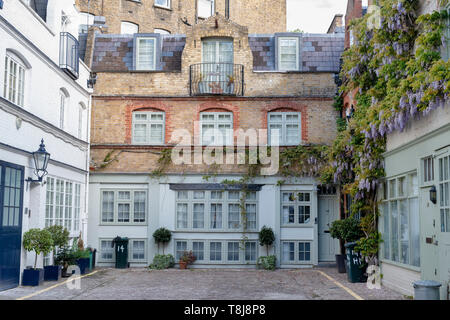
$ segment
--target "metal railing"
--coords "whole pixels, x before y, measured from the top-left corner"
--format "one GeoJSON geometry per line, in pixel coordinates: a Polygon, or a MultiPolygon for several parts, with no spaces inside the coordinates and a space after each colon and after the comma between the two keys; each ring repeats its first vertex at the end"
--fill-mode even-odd
{"type": "Polygon", "coordinates": [[[59,63],[60,67],[74,79],[78,79],[79,75],[79,43],[77,39],[71,34],[67,32],[60,32],[60,48],[59,63]]]}
{"type": "Polygon", "coordinates": [[[207,95],[221,95],[244,96],[244,66],[242,65],[227,63],[202,63],[198,64],[190,65],[190,96],[207,95]]]}

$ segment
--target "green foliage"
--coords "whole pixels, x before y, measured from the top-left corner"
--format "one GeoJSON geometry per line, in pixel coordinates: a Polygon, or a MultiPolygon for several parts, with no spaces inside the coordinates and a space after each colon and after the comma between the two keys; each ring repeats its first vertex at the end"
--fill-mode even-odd
{"type": "Polygon", "coordinates": [[[62,265],[64,270],[66,270],[69,265],[75,265],[76,263],[77,258],[75,254],[74,255],[75,251],[73,251],[71,247],[66,246],[62,246],[58,251],[54,257],[54,264],[57,265],[62,265]]]}
{"type": "Polygon", "coordinates": [[[158,229],[153,233],[153,238],[154,238],[156,243],[166,243],[170,242],[171,238],[171,231],[163,227],[158,229]]]}
{"type": "Polygon", "coordinates": [[[262,246],[266,246],[267,252],[267,256],[269,253],[269,246],[271,246],[275,240],[275,235],[271,227],[263,226],[260,231],[258,236],[260,245],[262,246]]]}
{"type": "Polygon", "coordinates": [[[180,261],[182,261],[188,264],[188,265],[194,263],[196,261],[196,257],[194,255],[192,251],[184,251],[181,257],[180,256],[180,261]]]}
{"type": "Polygon", "coordinates": [[[175,263],[175,260],[172,254],[164,255],[159,254],[154,256],[153,262],[149,267],[150,269],[154,269],[159,270],[166,269],[174,267],[175,263]]]}
{"type": "MultiPolygon", "coordinates": [[[[355,111],[346,128],[338,123],[339,132],[329,153],[329,166],[322,171],[322,180],[341,185],[344,193],[350,194],[353,199],[352,212],[361,214],[361,226],[365,234],[358,242],[358,248],[367,260],[375,261],[381,237],[376,228],[376,195],[378,185],[385,175],[383,154],[386,149],[386,136],[391,132],[404,130],[408,121],[412,118],[420,119],[439,106],[445,104],[450,90],[450,62],[442,60],[441,53],[448,16],[447,11],[438,11],[418,16],[419,0],[379,0],[381,25],[376,28],[370,28],[371,13],[352,21],[351,27],[355,36],[355,44],[343,53],[343,63],[340,77],[343,82],[339,92],[348,93],[357,91],[355,111]]],[[[339,102],[336,98],[335,108],[339,108],[339,102]]]]}
{"type": "Polygon", "coordinates": [[[45,228],[48,232],[50,232],[53,242],[54,247],[60,248],[68,244],[69,238],[69,231],[65,228],[62,226],[57,225],[53,225],[45,228]]]}
{"type": "Polygon", "coordinates": [[[51,233],[48,231],[35,228],[31,229],[24,233],[23,238],[23,245],[25,249],[30,252],[34,251],[36,255],[35,260],[34,269],[36,269],[37,260],[37,256],[42,253],[46,255],[51,252],[54,245],[53,242],[51,233]]]}
{"type": "Polygon", "coordinates": [[[269,270],[272,271],[276,269],[276,257],[275,255],[272,255],[268,256],[262,256],[258,258],[257,265],[258,268],[261,268],[265,270],[269,270]]]}
{"type": "Polygon", "coordinates": [[[171,235],[171,231],[165,228],[162,227],[158,229],[153,233],[153,237],[156,243],[158,244],[158,248],[159,248],[159,244],[162,244],[163,246],[163,255],[164,253],[164,247],[166,243],[170,242],[172,234],[171,235]]]}

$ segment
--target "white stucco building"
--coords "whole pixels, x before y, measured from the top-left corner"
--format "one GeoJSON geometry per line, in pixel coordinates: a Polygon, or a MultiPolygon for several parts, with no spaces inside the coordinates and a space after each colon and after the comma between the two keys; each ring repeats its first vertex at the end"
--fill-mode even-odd
{"type": "MultiPolygon", "coordinates": [[[[63,225],[69,230],[72,237],[82,234],[86,240],[89,137],[90,91],[87,84],[90,74],[89,68],[78,58],[78,29],[82,20],[72,0],[49,0],[41,1],[19,0],[5,0],[0,11],[0,197],[0,240],[2,244],[0,258],[0,290],[17,286],[24,268],[34,263],[34,254],[25,252],[21,245],[22,233],[32,228],[41,228],[53,224],[63,225]],[[51,155],[47,170],[48,174],[41,183],[27,182],[28,178],[37,179],[32,153],[39,148],[42,138],[46,149],[51,155]]],[[[38,260],[39,268],[44,264],[42,255],[38,260]]]]}

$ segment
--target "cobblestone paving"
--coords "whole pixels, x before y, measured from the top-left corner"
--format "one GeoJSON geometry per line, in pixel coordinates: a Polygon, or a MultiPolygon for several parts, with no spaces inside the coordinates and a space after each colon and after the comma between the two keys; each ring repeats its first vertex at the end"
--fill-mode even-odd
{"type": "Polygon", "coordinates": [[[174,300],[202,300],[206,299],[217,300],[275,300],[279,299],[288,300],[354,300],[354,297],[318,272],[317,270],[323,271],[337,281],[345,286],[364,299],[376,300],[381,299],[404,299],[403,295],[383,287],[381,290],[369,290],[364,283],[350,284],[346,279],[346,274],[338,274],[335,268],[323,268],[292,270],[278,270],[274,272],[255,270],[217,269],[195,269],[183,270],[173,269],[157,271],[140,268],[121,270],[105,268],[107,269],[97,269],[97,273],[81,279],[81,289],[69,290],[66,284],[51,288],[57,282],[45,282],[41,287],[22,287],[0,292],[0,300],[21,298],[45,289],[50,289],[28,298],[29,299],[72,300],[147,300],[169,299],[174,300]]]}

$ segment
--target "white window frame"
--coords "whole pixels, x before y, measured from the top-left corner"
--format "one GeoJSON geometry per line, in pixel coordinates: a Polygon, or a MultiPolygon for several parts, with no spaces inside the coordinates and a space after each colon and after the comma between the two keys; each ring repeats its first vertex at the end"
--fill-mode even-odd
{"type": "Polygon", "coordinates": [[[299,38],[297,37],[278,37],[278,45],[277,43],[278,49],[278,69],[281,71],[298,71],[299,69],[299,38]],[[295,41],[296,45],[296,64],[295,69],[290,69],[282,68],[281,51],[281,41],[284,40],[295,41]]]}
{"type": "Polygon", "coordinates": [[[45,218],[45,226],[59,225],[65,227],[72,235],[78,233],[80,225],[81,203],[81,184],[71,181],[52,176],[48,176],[46,186],[45,218]],[[57,184],[62,185],[62,189],[57,192],[57,184]],[[71,192],[67,193],[67,186],[71,186],[71,192]],[[56,202],[59,198],[59,203],[56,202]]]}
{"type": "Polygon", "coordinates": [[[209,17],[214,15],[215,11],[215,0],[197,0],[197,17],[201,19],[205,19],[209,18],[209,17]],[[211,7],[211,10],[210,15],[201,15],[200,12],[200,6],[201,6],[200,2],[202,2],[206,5],[207,3],[205,2],[209,2],[211,7]]]}
{"type": "Polygon", "coordinates": [[[128,247],[129,259],[128,257],[129,262],[134,263],[147,263],[148,259],[148,250],[147,239],[143,238],[142,239],[132,238],[134,239],[129,239],[128,247]],[[133,255],[134,255],[134,242],[142,242],[144,243],[144,247],[143,251],[144,257],[141,259],[135,259],[133,255]]]}
{"type": "Polygon", "coordinates": [[[132,143],[138,145],[165,145],[165,112],[159,112],[141,111],[137,111],[132,113],[132,143]],[[147,127],[146,132],[147,130],[146,142],[136,142],[135,135],[135,125],[144,123],[147,127]],[[162,133],[160,142],[151,142],[150,139],[152,130],[151,127],[153,125],[162,125],[162,133]],[[140,120],[136,119],[136,115],[147,115],[147,120],[140,120]],[[162,120],[153,120],[151,115],[162,115],[162,120]]]}
{"type": "Polygon", "coordinates": [[[113,254],[112,255],[111,259],[104,259],[103,257],[102,242],[105,241],[111,242],[114,240],[111,238],[99,238],[99,251],[97,255],[98,257],[98,262],[101,263],[114,263],[115,259],[115,253],[114,246],[108,246],[108,253],[109,251],[113,254]]]}
{"type": "MultiPolygon", "coordinates": [[[[180,231],[197,231],[220,232],[229,232],[231,233],[242,232],[243,226],[242,216],[240,207],[241,203],[240,200],[243,195],[243,191],[222,191],[222,199],[215,199],[210,196],[214,192],[221,192],[218,190],[211,190],[204,191],[206,196],[202,199],[194,199],[194,192],[199,192],[199,190],[194,191],[190,190],[191,191],[176,191],[175,198],[176,198],[175,211],[175,230],[180,231]],[[222,228],[211,228],[211,204],[222,204],[222,228]],[[204,228],[194,228],[193,211],[194,204],[204,204],[204,228]],[[239,206],[239,224],[238,228],[229,228],[229,205],[234,205],[239,206]],[[183,228],[179,227],[178,222],[178,205],[182,205],[187,206],[187,227],[183,228]],[[230,199],[227,195],[231,192],[239,192],[239,199],[230,199]],[[180,192],[184,194],[187,192],[187,198],[181,200],[179,196],[180,192]]],[[[256,209],[256,215],[255,228],[247,228],[247,231],[252,232],[257,232],[259,221],[259,209],[258,192],[254,191],[256,195],[253,199],[246,198],[245,205],[255,205],[256,209]]]]}
{"type": "Polygon", "coordinates": [[[314,223],[312,207],[313,206],[312,201],[312,192],[308,191],[290,191],[282,190],[281,193],[281,227],[301,227],[310,226],[314,223]],[[294,207],[294,222],[292,223],[289,222],[289,216],[287,224],[284,220],[284,207],[294,207]],[[305,223],[300,223],[300,207],[309,207],[309,221],[305,223]],[[291,201],[284,201],[284,194],[293,194],[294,198],[296,198],[291,201]],[[303,200],[303,201],[299,199],[299,194],[303,194],[303,198],[305,195],[309,195],[309,201],[303,200]]]}
{"type": "Polygon", "coordinates": [[[439,228],[440,232],[445,233],[450,233],[450,160],[449,149],[444,155],[440,156],[437,160],[438,178],[437,176],[438,184],[438,202],[440,213],[439,228]]]}
{"type": "Polygon", "coordinates": [[[59,94],[59,127],[61,130],[65,130],[66,124],[66,116],[69,97],[63,89],[60,89],[59,94]]]}
{"type": "Polygon", "coordinates": [[[421,158],[420,163],[421,182],[421,186],[429,186],[433,185],[436,177],[435,176],[435,165],[436,165],[434,156],[432,155],[421,158]],[[425,170],[425,165],[427,165],[427,167],[425,170]],[[431,164],[431,169],[430,167],[431,164]]]}
{"type": "Polygon", "coordinates": [[[138,36],[140,37],[136,37],[136,70],[141,71],[152,71],[156,70],[156,60],[157,42],[157,38],[155,37],[146,37],[138,36]],[[153,64],[149,69],[145,68],[140,65],[140,53],[139,55],[140,47],[140,40],[153,40],[153,64]]]}
{"type": "Polygon", "coordinates": [[[148,210],[149,206],[148,199],[148,194],[147,190],[143,189],[100,189],[100,208],[99,212],[100,216],[99,223],[101,225],[148,225],[148,210]],[[134,222],[135,214],[134,209],[135,203],[135,192],[145,192],[145,207],[144,222],[134,222]],[[114,221],[103,221],[103,200],[104,192],[114,192],[113,220],[114,221]],[[118,209],[120,204],[129,204],[130,208],[129,217],[129,222],[119,222],[118,218],[119,214],[118,209]],[[119,192],[130,192],[130,199],[119,199],[119,192]]]}
{"type": "Polygon", "coordinates": [[[157,7],[159,7],[167,9],[171,9],[171,0],[164,0],[166,1],[166,5],[160,4],[157,3],[157,0],[154,1],[154,6],[157,7]]]}
{"type": "MultiPolygon", "coordinates": [[[[309,265],[313,263],[313,242],[308,240],[283,240],[280,242],[281,260],[281,264],[284,265],[299,265],[305,264],[309,265]],[[309,249],[310,259],[308,260],[300,260],[299,257],[299,250],[301,242],[303,244],[309,244],[310,248],[309,249]],[[284,244],[287,243],[294,243],[294,260],[286,259],[285,260],[284,251],[284,244]]],[[[289,255],[290,253],[292,251],[289,251],[289,255]]]]}
{"type": "Polygon", "coordinates": [[[302,144],[302,125],[301,112],[268,112],[267,118],[268,124],[268,145],[271,145],[271,125],[281,125],[282,129],[279,133],[280,142],[280,146],[294,146],[302,144]],[[287,140],[287,125],[298,125],[298,142],[288,143],[287,140]],[[298,117],[298,121],[294,121],[290,122],[287,121],[287,116],[296,116],[298,117]],[[271,119],[271,115],[283,117],[281,121],[275,121],[271,119]]]}
{"type": "Polygon", "coordinates": [[[380,209],[381,214],[380,221],[380,228],[384,241],[382,247],[381,254],[382,260],[409,268],[415,270],[419,270],[420,266],[420,253],[419,256],[419,266],[412,264],[413,252],[420,250],[420,239],[415,241],[419,246],[413,248],[411,214],[412,216],[411,208],[415,201],[416,206],[415,211],[416,213],[417,225],[420,225],[419,202],[419,185],[414,186],[413,177],[418,175],[416,171],[412,171],[404,174],[392,177],[386,178],[387,183],[384,183],[384,187],[387,188],[387,198],[383,200],[380,209]],[[404,263],[401,256],[402,250],[402,227],[401,202],[405,203],[408,232],[408,262],[404,263]],[[391,208],[396,206],[396,232],[397,238],[393,239],[392,216],[391,208]],[[403,194],[399,194],[399,180],[404,179],[406,187],[403,194]],[[398,260],[393,259],[393,241],[396,241],[398,260]],[[388,245],[389,257],[386,257],[386,247],[388,245]],[[394,193],[391,189],[395,188],[394,193]]]}
{"type": "Polygon", "coordinates": [[[21,107],[24,107],[25,93],[25,89],[26,73],[27,69],[24,63],[15,55],[9,52],[6,52],[5,60],[4,81],[3,97],[7,100],[21,107]],[[13,68],[16,71],[12,71],[13,68]]]}
{"type": "Polygon", "coordinates": [[[127,21],[121,21],[121,29],[120,34],[132,34],[139,33],[139,24],[127,21]],[[126,30],[131,30],[132,28],[134,32],[129,32],[126,30]]]}
{"type": "Polygon", "coordinates": [[[220,146],[225,145],[225,146],[233,144],[234,133],[234,118],[233,112],[200,112],[200,141],[201,145],[220,146]],[[203,140],[203,125],[213,125],[214,135],[214,143],[210,144],[206,144],[203,140]],[[219,125],[230,125],[232,128],[227,129],[226,136],[222,136],[224,143],[222,144],[216,142],[218,135],[217,133],[220,132],[219,125]],[[230,116],[230,120],[225,121],[221,121],[219,118],[224,115],[230,116]],[[214,120],[204,120],[202,116],[210,116],[214,116],[214,120]]]}
{"type": "Polygon", "coordinates": [[[94,20],[95,16],[96,15],[85,12],[80,12],[79,14],[81,23],[79,24],[78,31],[79,33],[83,33],[86,34],[89,28],[89,26],[91,26],[94,24],[94,20]]]}

